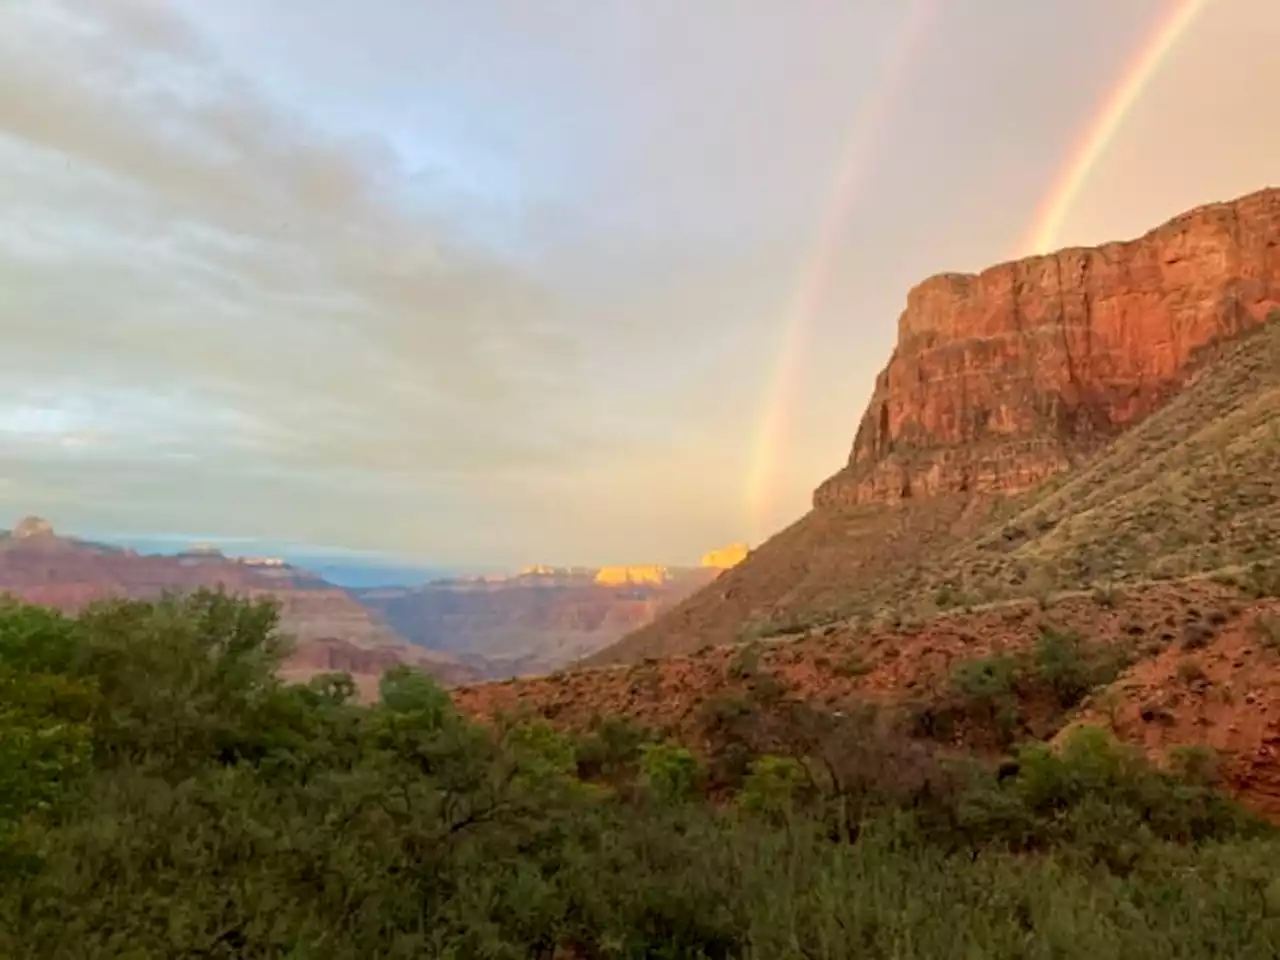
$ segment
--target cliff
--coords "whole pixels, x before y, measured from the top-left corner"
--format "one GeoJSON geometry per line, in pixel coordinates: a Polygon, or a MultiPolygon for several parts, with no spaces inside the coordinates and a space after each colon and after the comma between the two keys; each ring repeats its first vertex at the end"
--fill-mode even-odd
{"type": "Polygon", "coordinates": [[[610,586],[649,584],[661,584],[670,579],[670,573],[664,565],[635,565],[625,566],[615,565],[601,567],[595,574],[595,583],[610,586]]]}
{"type": "MultiPolygon", "coordinates": [[[[1021,532],[999,520],[1010,496],[1039,487],[1047,478],[1087,464],[1185,389],[1209,364],[1280,308],[1280,191],[1268,189],[1233,201],[1195,208],[1134,240],[1069,250],[998,265],[976,275],[942,274],[912,289],[898,323],[898,344],[876,382],[846,465],[816,489],[810,514],[766,542],[707,587],[592,659],[602,664],[679,653],[772,630],[789,629],[889,603],[887,590],[918,593],[945,573],[945,559],[985,529],[984,564],[995,550],[1011,550],[1021,532]]],[[[1088,546],[1091,555],[1108,556],[1105,538],[1088,546]]]]}
{"type": "Polygon", "coordinates": [[[1255,326],[1280,304],[1280,190],[1265,190],[1232,202],[1207,205],[1184,214],[1132,241],[1066,250],[995,266],[977,275],[947,274],[932,277],[911,290],[898,324],[898,346],[877,381],[845,467],[815,490],[815,508],[898,501],[951,492],[1018,492],[1067,467],[1162,404],[1186,379],[1205,347],[1255,326]]]}

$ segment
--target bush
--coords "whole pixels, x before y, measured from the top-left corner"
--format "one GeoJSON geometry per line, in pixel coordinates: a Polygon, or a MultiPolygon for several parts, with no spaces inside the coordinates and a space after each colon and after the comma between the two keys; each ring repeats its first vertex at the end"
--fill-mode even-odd
{"type": "Polygon", "coordinates": [[[1015,686],[1019,668],[1018,660],[1006,654],[995,654],[988,657],[963,662],[954,669],[951,676],[951,689],[954,696],[959,700],[971,717],[992,727],[1007,741],[1021,721],[1015,686]]]}
{"type": "MultiPolygon", "coordinates": [[[[263,609],[221,597],[148,605],[111,605],[73,621],[11,607],[0,613],[0,872],[0,956],[27,957],[532,957],[769,958],[969,955],[1013,958],[1035,951],[1061,957],[1273,956],[1276,836],[1212,790],[1213,758],[1186,751],[1161,772],[1094,730],[1072,733],[1058,750],[1032,744],[999,766],[952,754],[907,736],[887,713],[853,703],[831,712],[786,699],[757,702],[730,722],[744,776],[735,803],[706,802],[703,767],[692,751],[620,720],[601,720],[576,743],[541,720],[519,714],[483,728],[461,716],[435,681],[401,668],[384,677],[382,703],[357,706],[350,677],[331,673],[304,685],[282,685],[271,672],[280,647],[263,609]],[[584,785],[586,775],[621,789],[584,785]]],[[[999,699],[1008,684],[1004,664],[959,677],[968,695],[999,699]]]]}
{"type": "Polygon", "coordinates": [[[1051,688],[1059,705],[1065,709],[1076,706],[1094,686],[1095,679],[1078,634],[1074,632],[1062,632],[1043,626],[1033,651],[1033,663],[1038,674],[1051,688]]]}
{"type": "Polygon", "coordinates": [[[634,779],[638,774],[643,745],[657,741],[652,732],[623,717],[597,718],[587,733],[578,740],[576,747],[576,759],[578,774],[585,781],[599,780],[616,785],[625,780],[634,779]]]}
{"type": "Polygon", "coordinates": [[[795,810],[803,795],[812,785],[812,781],[801,762],[791,757],[764,755],[753,762],[738,798],[743,808],[749,811],[783,821],[795,810]]]}
{"type": "Polygon", "coordinates": [[[855,652],[850,652],[835,663],[832,669],[835,675],[842,678],[854,678],[866,675],[872,668],[864,659],[855,652]]]}
{"type": "Polygon", "coordinates": [[[697,760],[687,748],[668,744],[647,744],[642,747],[641,769],[644,784],[653,796],[665,802],[680,802],[692,799],[700,786],[701,773],[697,760]]]}

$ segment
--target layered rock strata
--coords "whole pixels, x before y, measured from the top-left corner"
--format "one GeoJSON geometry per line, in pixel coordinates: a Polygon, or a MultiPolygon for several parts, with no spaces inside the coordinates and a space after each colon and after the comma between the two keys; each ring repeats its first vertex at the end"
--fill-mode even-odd
{"type": "Polygon", "coordinates": [[[930,278],[911,290],[899,321],[897,348],[876,382],[873,397],[861,421],[847,465],[817,488],[812,501],[818,509],[880,502],[890,503],[954,492],[1018,493],[1059,471],[1159,406],[1195,369],[1206,348],[1258,324],[1280,306],[1280,190],[1268,189],[1234,201],[1195,208],[1133,241],[1070,249],[993,266],[977,275],[945,274],[930,278]]]}

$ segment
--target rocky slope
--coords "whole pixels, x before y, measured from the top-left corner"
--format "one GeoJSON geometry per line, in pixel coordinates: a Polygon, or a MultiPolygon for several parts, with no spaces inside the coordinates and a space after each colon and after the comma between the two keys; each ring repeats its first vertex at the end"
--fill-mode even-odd
{"type": "Polygon", "coordinates": [[[816,489],[811,513],[758,549],[725,577],[600,655],[599,663],[693,650],[704,643],[733,640],[762,623],[776,625],[844,612],[852,594],[886,582],[920,581],[939,558],[997,520],[1009,497],[1081,464],[1178,393],[1219,351],[1280,307],[1280,190],[1265,190],[1230,202],[1197,207],[1135,240],[1088,249],[1072,249],[995,266],[978,275],[947,274],[931,278],[912,290],[898,326],[898,343],[858,428],[848,464],[816,489]]]}
{"type": "Polygon", "coordinates": [[[243,563],[206,550],[177,556],[141,555],[135,552],[60,536],[41,518],[28,518],[0,537],[0,594],[71,612],[95,601],[115,598],[154,599],[166,592],[214,588],[253,598],[272,598],[279,603],[282,629],[296,639],[296,650],[285,665],[285,674],[296,680],[327,670],[348,670],[368,689],[386,666],[410,662],[452,683],[476,678],[480,672],[456,658],[411,647],[388,624],[353,600],[346,592],[313,575],[293,567],[243,563]]]}

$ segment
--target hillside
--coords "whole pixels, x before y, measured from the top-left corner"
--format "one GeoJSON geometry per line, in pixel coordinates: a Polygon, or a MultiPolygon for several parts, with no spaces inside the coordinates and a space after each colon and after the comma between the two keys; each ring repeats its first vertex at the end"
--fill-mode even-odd
{"type": "Polygon", "coordinates": [[[574,570],[539,567],[516,576],[439,581],[416,588],[385,588],[353,590],[351,594],[414,644],[447,654],[470,655],[484,659],[487,676],[499,677],[550,672],[603,649],[714,580],[722,570],[710,565],[696,568],[626,567],[574,570]]]}
{"type": "Polygon", "coordinates": [[[1280,191],[1266,190],[1229,202],[1194,209],[1134,240],[1000,264],[976,276],[946,274],[914,287],[899,322],[899,340],[858,428],[848,464],[816,489],[811,513],[757,549],[725,577],[595,658],[601,664],[678,653],[793,624],[870,611],[888,599],[917,606],[951,580],[950,592],[1005,598],[1117,577],[1205,569],[1245,558],[1253,535],[1240,525],[1267,517],[1267,446],[1235,433],[1248,423],[1264,442],[1273,429],[1267,401],[1256,398],[1272,348],[1270,336],[1245,347],[1193,396],[1098,460],[1099,452],[1179,395],[1242,334],[1259,326],[1280,304],[1280,191]],[[1050,529],[1084,501],[1091,509],[1052,535],[1050,529]],[[1193,442],[1180,436],[1195,423],[1201,432],[1193,442]],[[1179,511],[1195,514],[1197,526],[1187,527],[1179,511]],[[1233,362],[1250,368],[1224,374],[1233,362]]]}
{"type": "Polygon", "coordinates": [[[282,627],[296,642],[295,650],[282,669],[290,679],[302,679],[330,669],[351,672],[366,693],[371,693],[384,669],[398,662],[418,665],[450,683],[476,679],[483,674],[459,659],[410,646],[386,622],[354,601],[346,592],[311,573],[288,566],[268,566],[246,563],[207,550],[174,556],[150,555],[59,535],[48,522],[32,516],[0,536],[0,594],[67,612],[76,612],[96,601],[118,598],[151,600],[167,592],[188,592],[203,588],[221,589],[246,598],[273,598],[279,605],[282,627]]]}
{"type": "Polygon", "coordinates": [[[690,653],[512,683],[459,687],[454,697],[463,709],[482,718],[527,708],[570,729],[588,729],[597,717],[621,714],[716,751],[726,723],[768,716],[776,704],[803,703],[840,711],[874,701],[904,713],[910,728],[953,744],[1000,746],[1017,739],[1052,737],[1078,721],[1103,725],[1163,763],[1179,748],[1204,744],[1216,751],[1225,784],[1259,810],[1280,819],[1280,475],[1280,322],[1278,317],[1231,345],[1187,390],[1081,467],[1009,502],[1004,509],[911,574],[848,587],[848,614],[757,626],[755,642],[702,646],[690,653]],[[997,706],[1012,718],[1003,740],[992,741],[988,722],[997,706]],[[1065,674],[1076,686],[1070,702],[1055,700],[1065,674]]]}

